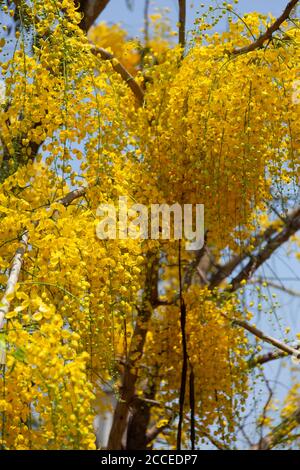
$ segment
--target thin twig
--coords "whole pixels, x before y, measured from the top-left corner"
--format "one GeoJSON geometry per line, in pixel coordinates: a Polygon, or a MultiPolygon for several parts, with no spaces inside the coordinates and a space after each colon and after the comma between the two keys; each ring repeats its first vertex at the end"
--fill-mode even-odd
{"type": "Polygon", "coordinates": [[[283,285],[281,285],[271,281],[266,281],[262,278],[255,278],[251,280],[252,285],[253,284],[257,284],[255,283],[262,285],[267,284],[267,286],[283,292],[292,296],[296,297],[300,297],[300,292],[286,287],[283,285]]]}

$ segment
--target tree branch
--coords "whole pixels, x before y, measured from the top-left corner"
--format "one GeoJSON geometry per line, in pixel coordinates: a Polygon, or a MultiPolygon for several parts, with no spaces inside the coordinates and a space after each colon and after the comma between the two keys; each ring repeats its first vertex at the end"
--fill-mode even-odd
{"type": "Polygon", "coordinates": [[[132,336],[128,358],[125,365],[122,380],[122,384],[120,388],[120,396],[114,412],[113,421],[108,442],[108,450],[121,450],[123,438],[126,428],[128,419],[129,409],[134,400],[136,383],[138,379],[138,369],[137,365],[143,354],[148,328],[147,326],[152,314],[153,306],[157,301],[158,267],[158,253],[155,251],[147,255],[150,262],[146,277],[145,284],[144,294],[141,308],[138,308],[138,312],[135,327],[132,336]]]}
{"type": "Polygon", "coordinates": [[[25,231],[21,238],[21,246],[17,249],[12,262],[12,265],[5,292],[1,300],[0,307],[0,330],[4,329],[3,328],[6,314],[9,312],[11,302],[9,296],[15,292],[16,285],[18,281],[23,261],[24,256],[28,243],[29,236],[28,231],[25,231]]]}
{"type": "Polygon", "coordinates": [[[271,40],[275,32],[280,29],[280,27],[289,17],[292,11],[297,4],[299,0],[291,0],[287,5],[285,9],[281,15],[277,19],[262,35],[260,35],[258,39],[249,45],[239,49],[233,50],[232,54],[237,55],[244,54],[255,50],[263,47],[264,43],[271,40]]]}
{"type": "Polygon", "coordinates": [[[217,271],[211,276],[209,284],[210,289],[213,289],[221,284],[223,280],[225,280],[246,257],[247,259],[248,253],[245,252],[241,254],[233,256],[228,262],[223,265],[219,266],[218,267],[217,271]]]}
{"type": "Polygon", "coordinates": [[[248,363],[249,368],[251,368],[256,367],[256,366],[265,364],[274,360],[280,359],[286,357],[287,357],[287,353],[282,351],[279,351],[275,350],[277,351],[272,351],[255,357],[251,358],[248,363]]]}
{"type": "MultiPolygon", "coordinates": [[[[11,302],[10,301],[9,296],[14,293],[19,277],[23,261],[24,255],[26,251],[28,245],[29,239],[29,234],[27,230],[23,234],[21,238],[21,246],[17,249],[12,262],[12,265],[5,292],[1,300],[0,307],[0,330],[2,330],[4,325],[5,317],[9,310],[11,302]]],[[[76,199],[84,195],[87,189],[83,187],[69,193],[58,201],[65,206],[67,206],[76,199]]]]}
{"type": "Polygon", "coordinates": [[[92,53],[97,56],[99,55],[103,60],[107,60],[111,61],[114,69],[122,78],[127,84],[134,94],[140,106],[143,104],[144,98],[144,93],[142,89],[125,67],[115,58],[113,54],[110,53],[104,49],[100,47],[92,46],[92,53]]]}
{"type": "Polygon", "coordinates": [[[79,10],[83,15],[82,19],[79,25],[81,29],[87,32],[101,13],[105,9],[108,4],[110,0],[79,0],[79,10]]]}
{"type": "Polygon", "coordinates": [[[300,229],[300,206],[294,210],[284,219],[277,220],[273,223],[264,231],[257,235],[253,243],[254,249],[251,251],[247,251],[247,247],[240,255],[235,255],[226,263],[218,267],[216,272],[211,277],[209,281],[209,287],[211,290],[219,285],[234,272],[234,270],[248,258],[250,258],[248,263],[235,278],[232,283],[232,291],[236,290],[239,287],[242,280],[249,280],[251,276],[273,253],[278,248],[300,229]],[[284,221],[284,225],[278,232],[278,225],[283,223],[284,221]]]}
{"type": "MultiPolygon", "coordinates": [[[[268,335],[262,331],[257,328],[256,326],[252,325],[246,321],[242,320],[235,319],[231,322],[234,324],[241,327],[263,341],[273,345],[273,346],[289,355],[291,355],[300,360],[300,351],[274,338],[268,335]]],[[[224,317],[228,318],[225,314],[224,317]]]]}
{"type": "MultiPolygon", "coordinates": [[[[209,284],[210,288],[212,289],[220,285],[222,282],[224,280],[233,273],[236,268],[246,259],[251,256],[251,252],[246,249],[242,253],[235,255],[226,263],[217,267],[217,271],[211,276],[209,284]]],[[[263,233],[259,233],[252,244],[256,248],[263,242],[272,236],[276,231],[275,224],[271,224],[263,233]]]]}
{"type": "Polygon", "coordinates": [[[267,260],[269,259],[274,252],[294,235],[300,228],[300,206],[286,219],[286,224],[275,236],[268,239],[266,245],[256,254],[250,256],[250,260],[246,265],[240,272],[231,282],[231,286],[230,291],[234,291],[238,289],[241,285],[242,280],[248,281],[256,270],[267,260]]]}
{"type": "Polygon", "coordinates": [[[144,9],[144,35],[145,47],[149,46],[148,45],[149,39],[149,14],[150,0],[145,0],[144,9]]]}
{"type": "Polygon", "coordinates": [[[146,435],[146,443],[149,444],[153,441],[165,430],[169,428],[173,419],[173,416],[165,425],[158,427],[155,425],[149,429],[146,435]]]}
{"type": "Polygon", "coordinates": [[[65,206],[67,206],[71,204],[74,200],[79,198],[85,195],[87,190],[87,188],[85,187],[81,187],[77,189],[70,192],[66,195],[57,201],[61,204],[65,206]]]}
{"type": "Polygon", "coordinates": [[[201,433],[219,450],[231,450],[229,446],[222,442],[221,442],[212,435],[210,434],[213,434],[208,432],[204,429],[206,428],[200,428],[201,433]]]}

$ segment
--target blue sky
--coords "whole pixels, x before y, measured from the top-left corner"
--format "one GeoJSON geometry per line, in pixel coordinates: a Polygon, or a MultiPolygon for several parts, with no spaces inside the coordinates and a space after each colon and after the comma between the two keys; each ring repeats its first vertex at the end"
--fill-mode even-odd
{"type": "MultiPolygon", "coordinates": [[[[101,20],[104,20],[108,22],[121,22],[127,29],[131,36],[135,36],[139,34],[140,29],[143,25],[143,12],[144,0],[131,0],[134,6],[131,12],[127,7],[125,0],[111,0],[109,4],[101,16],[101,20]]],[[[287,3],[287,0],[241,0],[236,8],[241,13],[253,11],[258,11],[262,13],[271,13],[274,15],[279,15],[287,3]]],[[[210,0],[187,0],[187,14],[188,18],[187,22],[188,28],[192,27],[196,14],[197,10],[199,11],[200,4],[204,4],[208,6],[217,4],[222,5],[222,1],[210,0]]],[[[178,15],[178,0],[151,0],[151,8],[152,12],[155,7],[170,7],[170,16],[175,26],[178,15]]],[[[232,1],[228,1],[228,3],[233,3],[232,1]]]]}

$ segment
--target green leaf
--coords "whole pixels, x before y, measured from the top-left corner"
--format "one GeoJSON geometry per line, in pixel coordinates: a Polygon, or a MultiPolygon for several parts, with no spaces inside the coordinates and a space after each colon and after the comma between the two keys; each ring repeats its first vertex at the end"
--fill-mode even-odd
{"type": "Polygon", "coordinates": [[[17,348],[16,350],[12,355],[16,360],[22,362],[26,362],[26,355],[25,351],[21,348],[17,348]]]}

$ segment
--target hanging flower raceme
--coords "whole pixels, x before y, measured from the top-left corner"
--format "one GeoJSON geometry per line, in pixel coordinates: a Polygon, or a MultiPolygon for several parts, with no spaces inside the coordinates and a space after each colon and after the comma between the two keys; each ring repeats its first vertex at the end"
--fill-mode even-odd
{"type": "MultiPolygon", "coordinates": [[[[264,208],[273,184],[293,184],[299,172],[299,107],[293,98],[299,58],[299,34],[297,29],[289,30],[289,40],[243,55],[234,54],[234,48],[245,45],[243,21],[232,24],[229,32],[207,38],[205,43],[195,39],[184,59],[180,48],[171,48],[169,27],[161,31],[154,17],[154,38],[150,38],[144,49],[130,41],[120,28],[99,24],[89,33],[96,46],[107,47],[110,33],[115,39],[113,60],[102,60],[79,27],[81,19],[73,0],[22,2],[17,6],[23,24],[16,34],[15,51],[0,62],[3,85],[0,89],[0,183],[0,291],[4,293],[11,274],[11,265],[25,232],[28,236],[18,280],[7,300],[9,305],[4,328],[0,331],[0,383],[1,445],[5,449],[95,449],[93,418],[101,407],[95,398],[104,383],[116,390],[123,364],[131,361],[140,367],[136,376],[137,394],[144,394],[150,386],[155,399],[170,405],[170,422],[178,413],[178,392],[181,380],[182,342],[178,305],[160,306],[155,281],[157,275],[170,305],[178,291],[178,271],[165,268],[178,262],[177,245],[170,241],[124,239],[100,240],[96,235],[99,203],[117,206],[120,195],[149,207],[151,203],[204,204],[208,244],[217,261],[226,247],[236,250],[258,220],[256,212],[264,208]],[[137,351],[128,359],[142,306],[150,319],[141,326],[135,345],[147,330],[144,355],[137,351]],[[115,71],[120,59],[134,76],[126,81],[115,71]],[[133,79],[146,98],[139,104],[129,85],[133,79]],[[67,203],[64,199],[76,187],[82,196],[67,203]],[[153,251],[160,266],[153,267],[153,251]]],[[[192,284],[184,294],[188,367],[194,374],[194,394],[197,434],[202,439],[211,428],[226,442],[232,436],[238,415],[247,397],[246,361],[247,353],[245,334],[233,321],[241,316],[237,297],[222,298],[220,292],[192,284]]],[[[259,30],[258,18],[254,15],[247,19],[256,35],[259,30]]],[[[192,253],[183,252],[183,267],[190,261],[192,253]]],[[[153,409],[152,419],[160,418],[161,410],[153,409]]],[[[184,414],[190,412],[189,405],[185,403],[184,414]]],[[[187,437],[188,428],[185,420],[184,431],[187,437]]]]}
{"type": "MultiPolygon", "coordinates": [[[[215,434],[220,436],[226,444],[232,437],[239,411],[242,410],[247,396],[247,340],[242,329],[234,325],[234,320],[240,318],[237,300],[233,297],[223,301],[217,292],[211,292],[206,288],[194,285],[184,296],[186,311],[186,328],[185,333],[187,345],[188,361],[188,377],[192,369],[194,376],[194,394],[197,435],[198,439],[204,438],[209,431],[210,426],[215,426],[215,434]]],[[[159,307],[147,337],[147,362],[145,366],[145,373],[150,376],[154,374],[153,380],[157,387],[156,399],[164,403],[169,403],[174,413],[178,405],[178,392],[181,380],[182,346],[182,334],[179,318],[179,307],[175,305],[167,307],[159,307]],[[162,386],[158,387],[157,380],[161,380],[162,386]]],[[[189,416],[190,406],[187,392],[184,410],[186,419],[184,423],[185,439],[189,440],[189,429],[190,423],[189,416]]],[[[158,419],[161,409],[154,410],[154,422],[158,419]]],[[[166,439],[174,439],[171,426],[171,438],[167,432],[166,439]]],[[[143,373],[140,381],[143,383],[143,373]]]]}
{"type": "MultiPolygon", "coordinates": [[[[259,211],[268,198],[271,185],[295,181],[299,171],[299,134],[297,128],[299,120],[299,105],[293,101],[294,88],[298,73],[299,52],[297,46],[299,39],[298,31],[291,32],[290,42],[273,44],[264,50],[257,50],[249,54],[236,55],[231,52],[239,45],[241,33],[239,24],[233,24],[229,33],[207,37],[208,44],[194,43],[181,64],[180,51],[170,50],[168,60],[152,69],[152,79],[147,88],[145,108],[140,111],[140,142],[146,166],[156,178],[162,201],[187,203],[204,203],[206,210],[206,226],[209,231],[212,245],[220,249],[228,245],[235,249],[235,241],[232,236],[234,228],[239,228],[242,237],[252,229],[251,221],[254,208],[259,211]]],[[[259,21],[255,15],[252,21],[257,25],[259,21]]]]}

